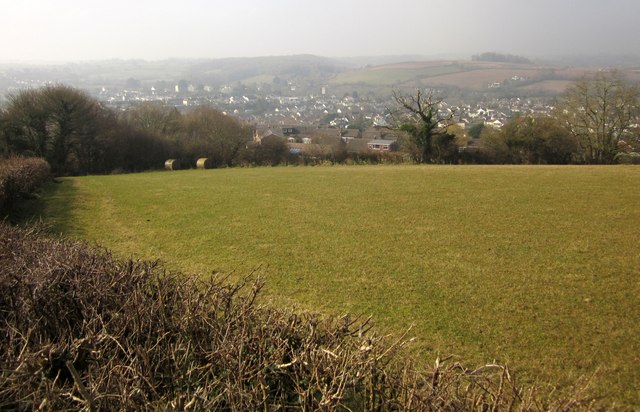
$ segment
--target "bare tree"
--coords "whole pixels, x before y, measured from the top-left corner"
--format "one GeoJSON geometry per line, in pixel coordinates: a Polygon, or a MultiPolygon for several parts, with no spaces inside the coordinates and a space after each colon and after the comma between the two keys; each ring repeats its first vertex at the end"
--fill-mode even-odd
{"type": "Polygon", "coordinates": [[[231,166],[236,158],[239,151],[251,137],[251,128],[234,118],[226,115],[210,106],[205,105],[195,108],[182,116],[182,139],[187,156],[191,158],[191,162],[200,157],[209,157],[215,167],[231,166]]]}
{"type": "Polygon", "coordinates": [[[423,91],[418,89],[415,95],[403,95],[394,90],[393,97],[397,105],[397,109],[391,111],[394,123],[393,129],[405,132],[408,136],[411,145],[410,150],[415,163],[436,163],[449,160],[458,153],[455,143],[455,135],[448,132],[446,126],[450,125],[455,113],[451,112],[442,115],[439,109],[443,103],[443,99],[434,97],[434,90],[423,91]]]}
{"type": "Polygon", "coordinates": [[[159,102],[146,102],[128,110],[121,115],[127,123],[137,129],[165,138],[172,140],[176,140],[179,133],[180,127],[181,116],[176,108],[166,106],[159,102]]]}
{"type": "Polygon", "coordinates": [[[578,140],[582,149],[583,159],[586,163],[613,163],[618,150],[618,143],[627,140],[637,140],[637,133],[633,133],[634,124],[638,123],[640,95],[640,89],[637,84],[632,84],[628,82],[617,72],[610,73],[600,72],[594,75],[583,77],[572,85],[561,100],[559,108],[559,115],[571,132],[578,140]]]}

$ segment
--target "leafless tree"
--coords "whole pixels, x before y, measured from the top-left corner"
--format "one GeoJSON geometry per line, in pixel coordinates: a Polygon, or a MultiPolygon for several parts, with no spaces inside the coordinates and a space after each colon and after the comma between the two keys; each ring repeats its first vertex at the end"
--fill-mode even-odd
{"type": "Polygon", "coordinates": [[[640,89],[637,84],[628,83],[618,72],[600,72],[591,76],[586,76],[575,82],[567,91],[561,100],[559,108],[559,116],[579,142],[583,153],[583,160],[587,163],[612,163],[618,151],[618,143],[625,141],[638,139],[637,130],[634,134],[634,125],[638,124],[640,96],[640,89]]]}

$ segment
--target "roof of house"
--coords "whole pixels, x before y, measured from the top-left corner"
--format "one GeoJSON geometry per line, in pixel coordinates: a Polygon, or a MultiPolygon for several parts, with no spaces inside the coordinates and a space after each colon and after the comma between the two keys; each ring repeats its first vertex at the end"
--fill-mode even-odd
{"type": "Polygon", "coordinates": [[[282,133],[274,132],[274,130],[270,128],[257,128],[255,132],[259,138],[258,140],[268,136],[275,136],[283,138],[284,137],[282,133]]]}
{"type": "Polygon", "coordinates": [[[392,144],[396,142],[396,140],[380,139],[375,139],[368,142],[368,145],[378,144],[379,145],[388,145],[392,144]]]}
{"type": "Polygon", "coordinates": [[[362,137],[368,139],[382,139],[386,138],[391,137],[395,139],[396,137],[396,132],[385,127],[370,127],[362,133],[362,137]]]}
{"type": "Polygon", "coordinates": [[[334,128],[318,128],[313,131],[313,135],[317,136],[328,137],[332,137],[337,138],[341,137],[340,129],[334,128]]]}

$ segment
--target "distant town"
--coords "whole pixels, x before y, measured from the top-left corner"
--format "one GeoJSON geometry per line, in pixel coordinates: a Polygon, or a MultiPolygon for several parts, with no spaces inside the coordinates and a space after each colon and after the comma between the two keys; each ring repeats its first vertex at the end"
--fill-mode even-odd
{"type": "MultiPolygon", "coordinates": [[[[184,111],[196,106],[210,105],[226,114],[235,116],[261,129],[270,128],[274,130],[295,127],[331,128],[343,130],[358,130],[362,133],[371,128],[389,126],[389,109],[394,105],[391,94],[383,95],[361,94],[357,91],[336,94],[336,87],[321,85],[312,90],[308,85],[299,85],[292,81],[280,80],[276,77],[279,92],[253,84],[236,83],[213,85],[183,81],[158,81],[150,86],[132,78],[125,81],[123,85],[111,84],[99,87],[92,85],[88,87],[80,82],[71,85],[82,88],[110,108],[123,111],[145,102],[155,102],[184,111]]],[[[477,122],[499,128],[510,118],[516,114],[545,114],[553,109],[553,96],[520,96],[479,98],[475,96],[466,103],[464,97],[446,98],[446,90],[443,90],[444,99],[440,108],[442,117],[454,114],[454,121],[464,129],[477,122]]],[[[5,94],[56,83],[51,80],[34,78],[28,79],[23,75],[19,78],[4,77],[5,94]]],[[[488,91],[497,90],[503,85],[499,82],[491,82],[486,85],[488,91]]],[[[514,75],[509,81],[516,82],[526,80],[514,75]]]]}
{"type": "MultiPolygon", "coordinates": [[[[196,87],[192,84],[176,85],[166,88],[158,89],[154,87],[137,89],[113,88],[102,88],[96,96],[110,108],[124,110],[143,102],[161,102],[165,105],[183,110],[193,106],[210,105],[227,114],[233,115],[251,123],[262,126],[308,126],[363,130],[372,126],[389,126],[389,108],[393,106],[391,96],[387,99],[373,99],[356,95],[337,96],[327,87],[323,87],[314,94],[295,94],[296,84],[288,84],[292,93],[285,95],[265,93],[258,89],[244,88],[240,91],[229,85],[216,88],[209,86],[196,87]]],[[[449,104],[445,98],[440,108],[442,116],[447,116],[453,113],[458,124],[463,128],[471,124],[480,122],[499,128],[515,114],[543,114],[553,109],[552,98],[514,98],[497,98],[472,104],[468,103],[449,104]]]]}

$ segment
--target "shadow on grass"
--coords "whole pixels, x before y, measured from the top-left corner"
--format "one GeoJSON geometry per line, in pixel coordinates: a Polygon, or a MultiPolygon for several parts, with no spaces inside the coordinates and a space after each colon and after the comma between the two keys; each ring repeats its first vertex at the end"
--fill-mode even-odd
{"type": "Polygon", "coordinates": [[[12,224],[23,227],[34,225],[45,225],[48,231],[55,234],[67,234],[73,225],[73,206],[77,197],[77,190],[72,180],[63,178],[50,181],[34,192],[16,201],[0,218],[12,224]]]}

